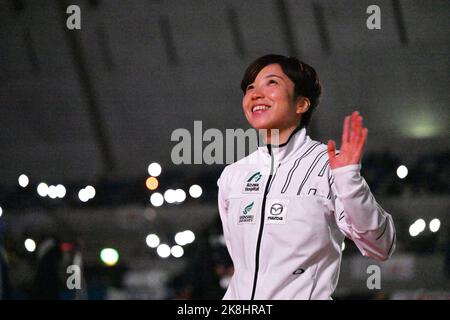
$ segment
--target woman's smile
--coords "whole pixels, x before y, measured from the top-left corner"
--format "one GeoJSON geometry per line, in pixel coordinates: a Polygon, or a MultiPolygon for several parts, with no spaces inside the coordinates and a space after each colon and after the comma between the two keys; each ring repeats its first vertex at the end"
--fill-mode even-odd
{"type": "Polygon", "coordinates": [[[269,105],[261,104],[257,104],[251,108],[252,113],[257,114],[255,115],[260,115],[264,113],[270,109],[272,107],[269,105]]]}
{"type": "Polygon", "coordinates": [[[243,110],[246,117],[252,127],[256,129],[265,129],[269,130],[276,129],[280,130],[280,139],[286,138],[298,125],[301,115],[294,97],[294,84],[288,76],[283,71],[279,64],[270,64],[263,68],[257,75],[253,82],[247,86],[243,100],[243,110]]]}

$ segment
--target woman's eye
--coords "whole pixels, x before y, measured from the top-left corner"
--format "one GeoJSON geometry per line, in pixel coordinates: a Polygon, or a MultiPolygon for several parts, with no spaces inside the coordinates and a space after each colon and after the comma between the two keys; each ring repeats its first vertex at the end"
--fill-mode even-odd
{"type": "Polygon", "coordinates": [[[267,82],[270,84],[276,84],[279,83],[275,80],[271,79],[267,82]]]}
{"type": "Polygon", "coordinates": [[[253,85],[249,85],[248,87],[247,85],[246,91],[248,91],[254,88],[254,86],[253,85]]]}

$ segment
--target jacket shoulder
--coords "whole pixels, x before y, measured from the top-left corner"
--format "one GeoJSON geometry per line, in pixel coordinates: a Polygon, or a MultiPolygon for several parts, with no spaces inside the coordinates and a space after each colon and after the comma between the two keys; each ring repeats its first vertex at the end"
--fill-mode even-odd
{"type": "Polygon", "coordinates": [[[224,167],[220,176],[217,183],[219,187],[224,186],[229,184],[226,182],[233,178],[231,177],[236,174],[242,170],[247,170],[252,167],[259,163],[258,154],[258,149],[247,156],[235,162],[224,167]]]}
{"type": "Polygon", "coordinates": [[[314,147],[314,150],[310,153],[313,154],[317,154],[322,152],[328,149],[328,145],[320,141],[314,140],[310,140],[310,146],[308,147],[314,147]]]}
{"type": "Polygon", "coordinates": [[[237,171],[241,168],[247,168],[253,166],[254,166],[260,163],[260,159],[258,157],[258,149],[247,156],[233,163],[226,166],[223,171],[222,174],[226,173],[230,173],[236,171],[237,171]]]}
{"type": "Polygon", "coordinates": [[[328,146],[325,144],[319,141],[310,139],[301,149],[297,154],[296,157],[304,158],[306,162],[309,161],[314,161],[315,158],[319,156],[321,161],[323,159],[328,160],[328,157],[327,152],[328,146]]]}

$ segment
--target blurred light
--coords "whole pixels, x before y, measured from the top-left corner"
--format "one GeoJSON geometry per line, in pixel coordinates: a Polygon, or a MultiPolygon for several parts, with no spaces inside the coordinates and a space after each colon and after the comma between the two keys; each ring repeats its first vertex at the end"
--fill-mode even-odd
{"type": "Polygon", "coordinates": [[[202,188],[198,185],[192,185],[189,189],[189,193],[191,197],[195,198],[199,198],[201,196],[202,192],[202,188]]]}
{"type": "Polygon", "coordinates": [[[177,189],[176,191],[175,189],[175,201],[181,203],[186,199],[186,195],[185,191],[181,189],[177,189]]]}
{"type": "Polygon", "coordinates": [[[411,135],[415,138],[428,138],[436,136],[440,133],[442,128],[438,126],[436,126],[436,123],[432,124],[433,123],[420,123],[416,125],[409,131],[411,131],[411,135]]]}
{"type": "Polygon", "coordinates": [[[94,187],[90,185],[89,185],[84,188],[87,194],[88,198],[88,200],[94,198],[96,194],[96,191],[94,187]]]}
{"type": "Polygon", "coordinates": [[[437,107],[437,105],[433,105],[430,100],[425,101],[425,100],[420,101],[416,100],[408,102],[404,101],[401,104],[407,105],[409,112],[398,119],[399,128],[405,136],[415,138],[432,138],[444,134],[448,132],[448,121],[438,112],[426,112],[437,107]]]}
{"type": "Polygon", "coordinates": [[[227,289],[229,286],[231,278],[230,276],[222,276],[219,282],[220,286],[223,290],[227,290],[227,289]]]}
{"type": "Polygon", "coordinates": [[[195,234],[190,230],[185,230],[187,231],[179,232],[175,235],[175,241],[178,245],[183,246],[190,243],[194,242],[195,238],[195,234]]]}
{"type": "Polygon", "coordinates": [[[60,249],[64,252],[72,251],[74,247],[74,245],[72,243],[64,242],[62,244],[61,242],[60,249]]]}
{"type": "Polygon", "coordinates": [[[420,232],[418,230],[416,225],[412,224],[409,228],[409,234],[413,237],[417,236],[420,232]]]}
{"type": "Polygon", "coordinates": [[[56,186],[51,185],[50,187],[49,185],[48,192],[48,196],[52,199],[56,199],[57,197],[57,190],[56,186]]]}
{"type": "Polygon", "coordinates": [[[85,190],[84,188],[80,190],[78,194],[79,199],[83,202],[87,202],[89,200],[89,196],[86,190],[86,188],[85,190]]]}
{"type": "Polygon", "coordinates": [[[146,207],[144,210],[143,214],[145,219],[152,222],[153,221],[156,219],[157,215],[157,214],[156,210],[150,207],[146,207]]]}
{"type": "Polygon", "coordinates": [[[344,251],[346,247],[344,240],[342,243],[341,250],[342,251],[344,251]]]}
{"type": "Polygon", "coordinates": [[[157,247],[157,254],[162,258],[166,258],[170,256],[171,252],[171,251],[170,247],[166,244],[162,244],[157,247]]]}
{"type": "Polygon", "coordinates": [[[119,259],[119,254],[116,249],[110,248],[104,248],[106,249],[102,249],[100,253],[100,258],[102,262],[108,266],[112,266],[116,265],[119,259]]]}
{"type": "Polygon", "coordinates": [[[159,183],[157,179],[158,178],[152,177],[148,177],[146,180],[146,185],[147,189],[152,190],[156,190],[158,187],[159,183]]]}
{"type": "Polygon", "coordinates": [[[18,179],[18,182],[21,187],[25,188],[29,183],[29,179],[25,174],[21,174],[18,179]]]}
{"type": "Polygon", "coordinates": [[[27,239],[26,239],[24,243],[25,247],[28,252],[34,252],[36,248],[36,244],[35,241],[29,238],[27,239]]]}
{"type": "Polygon", "coordinates": [[[176,195],[175,190],[171,189],[167,189],[164,194],[164,198],[167,203],[174,203],[176,200],[176,195]]]}
{"type": "Polygon", "coordinates": [[[186,230],[185,232],[184,230],[184,234],[185,240],[187,244],[192,243],[195,239],[195,234],[190,230],[186,230]]]}
{"type": "Polygon", "coordinates": [[[403,179],[407,176],[408,172],[408,170],[406,166],[402,165],[398,167],[396,172],[398,177],[401,179],[403,179]]]}
{"type": "Polygon", "coordinates": [[[179,258],[183,256],[184,252],[183,248],[182,247],[178,245],[174,245],[171,249],[171,253],[175,258],[179,258]]]}
{"type": "Polygon", "coordinates": [[[426,224],[424,220],[423,219],[419,219],[413,224],[416,224],[419,231],[419,233],[425,230],[426,226],[426,224]]]}
{"type": "Polygon", "coordinates": [[[184,232],[178,232],[175,236],[175,241],[178,245],[183,246],[187,243],[185,237],[186,239],[184,232]]]}
{"type": "Polygon", "coordinates": [[[153,193],[150,197],[150,201],[153,206],[157,207],[161,206],[164,202],[164,198],[162,194],[157,192],[155,193],[153,193]]]}
{"type": "Polygon", "coordinates": [[[66,194],[66,189],[63,185],[59,184],[56,187],[56,195],[57,197],[63,199],[66,194]]]}
{"type": "Polygon", "coordinates": [[[0,207],[0,218],[2,216],[3,212],[3,210],[1,206],[0,207]]]}
{"type": "Polygon", "coordinates": [[[158,163],[154,162],[155,163],[151,163],[148,167],[148,172],[150,176],[157,177],[161,174],[162,169],[160,165],[158,163]]]}
{"type": "Polygon", "coordinates": [[[429,228],[431,232],[437,232],[440,228],[441,223],[439,219],[435,218],[436,219],[431,220],[429,224],[429,228]]]}
{"type": "Polygon", "coordinates": [[[404,123],[406,119],[405,127],[402,131],[410,137],[417,138],[431,138],[439,135],[446,132],[447,124],[444,117],[440,117],[439,114],[427,113],[424,110],[423,105],[416,107],[414,111],[410,109],[410,114],[405,116],[402,120],[404,123]]]}
{"type": "Polygon", "coordinates": [[[146,244],[151,248],[156,248],[160,244],[160,240],[158,236],[155,234],[149,234],[146,238],[146,244]]]}
{"type": "Polygon", "coordinates": [[[424,220],[422,219],[418,219],[410,226],[409,231],[410,235],[413,237],[417,236],[419,234],[423,231],[425,230],[426,224],[424,220]]]}
{"type": "Polygon", "coordinates": [[[175,235],[175,241],[178,245],[182,246],[192,243],[195,239],[195,234],[190,230],[185,230],[187,231],[179,232],[175,235]]]}
{"type": "Polygon", "coordinates": [[[38,185],[37,190],[38,194],[42,197],[46,197],[48,194],[48,190],[49,188],[47,184],[42,182],[38,185]]]}

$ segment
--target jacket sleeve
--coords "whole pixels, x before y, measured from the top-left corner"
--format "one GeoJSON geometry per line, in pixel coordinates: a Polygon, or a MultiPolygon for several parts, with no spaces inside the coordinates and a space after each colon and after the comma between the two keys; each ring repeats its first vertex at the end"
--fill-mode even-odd
{"type": "Polygon", "coordinates": [[[227,248],[230,256],[233,261],[233,256],[230,243],[230,237],[231,237],[229,229],[228,212],[228,201],[226,196],[227,192],[227,179],[226,168],[225,168],[217,182],[218,188],[218,209],[222,224],[224,237],[227,248]]]}
{"type": "Polygon", "coordinates": [[[364,178],[360,174],[361,164],[355,164],[335,169],[331,169],[330,185],[334,200],[336,222],[341,230],[348,238],[352,239],[363,255],[381,261],[388,260],[396,248],[396,234],[394,224],[391,215],[386,212],[377,202],[364,178]]]}

